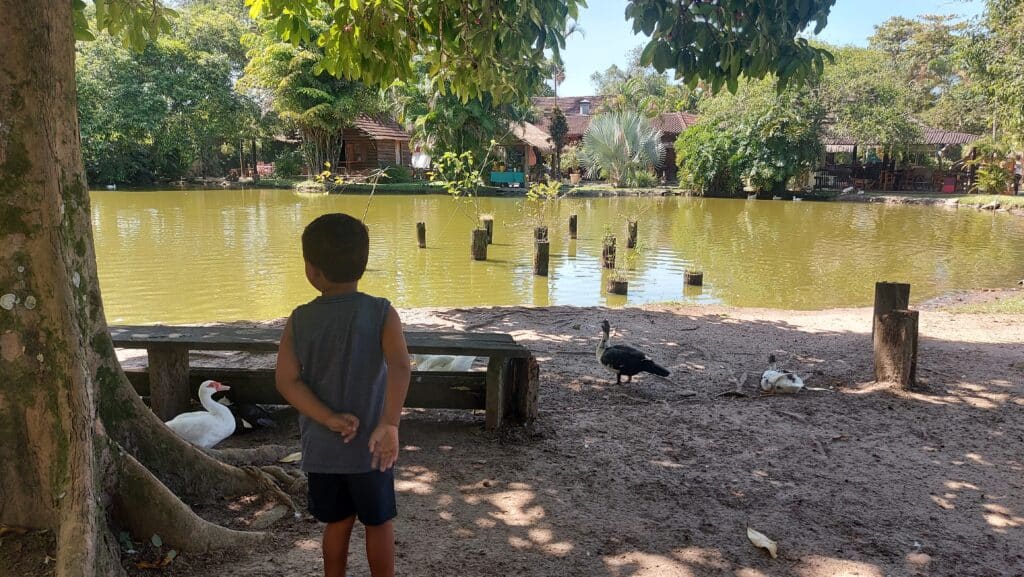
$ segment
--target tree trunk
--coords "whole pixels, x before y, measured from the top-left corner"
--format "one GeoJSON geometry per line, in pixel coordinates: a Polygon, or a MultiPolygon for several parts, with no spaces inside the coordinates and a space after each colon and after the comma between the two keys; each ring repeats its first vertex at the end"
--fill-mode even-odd
{"type": "Polygon", "coordinates": [[[258,183],[260,181],[260,177],[258,171],[257,148],[257,141],[254,135],[251,139],[251,149],[252,171],[252,178],[254,183],[258,183]]]}
{"type": "MultiPolygon", "coordinates": [[[[199,521],[171,492],[208,499],[255,492],[261,487],[259,477],[219,462],[172,434],[143,404],[122,373],[107,330],[98,286],[88,195],[79,146],[71,4],[65,0],[0,0],[0,183],[0,375],[0,524],[54,531],[57,544],[56,576],[120,575],[117,547],[107,525],[114,495],[130,486],[145,487],[155,518],[174,528],[199,521]],[[134,456],[149,476],[121,477],[119,463],[134,456]]],[[[205,527],[217,545],[252,541],[251,533],[241,540],[220,527],[205,527]]],[[[126,503],[141,509],[144,504],[130,500],[126,503]]]]}

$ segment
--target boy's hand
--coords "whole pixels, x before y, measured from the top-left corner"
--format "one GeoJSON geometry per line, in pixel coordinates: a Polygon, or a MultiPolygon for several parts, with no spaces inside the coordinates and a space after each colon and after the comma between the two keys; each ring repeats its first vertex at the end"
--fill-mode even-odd
{"type": "Polygon", "coordinates": [[[375,429],[371,435],[369,442],[369,448],[372,454],[371,468],[384,472],[393,467],[397,460],[398,452],[398,426],[381,423],[375,429]]]}
{"type": "Polygon", "coordinates": [[[329,429],[342,435],[344,442],[347,443],[355,438],[359,424],[359,419],[354,415],[347,413],[334,413],[325,421],[324,425],[329,429]]]}

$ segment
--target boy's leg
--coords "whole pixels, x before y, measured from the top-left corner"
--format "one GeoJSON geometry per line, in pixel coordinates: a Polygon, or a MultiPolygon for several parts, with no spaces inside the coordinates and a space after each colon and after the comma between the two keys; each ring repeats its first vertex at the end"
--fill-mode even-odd
{"type": "Polygon", "coordinates": [[[325,573],[325,577],[346,577],[346,572],[350,538],[356,517],[354,515],[344,520],[327,524],[323,536],[322,549],[325,573]]]}
{"type": "Polygon", "coordinates": [[[366,554],[372,577],[394,577],[395,573],[394,564],[395,551],[394,540],[393,521],[388,521],[382,524],[373,526],[366,526],[366,554]]]}

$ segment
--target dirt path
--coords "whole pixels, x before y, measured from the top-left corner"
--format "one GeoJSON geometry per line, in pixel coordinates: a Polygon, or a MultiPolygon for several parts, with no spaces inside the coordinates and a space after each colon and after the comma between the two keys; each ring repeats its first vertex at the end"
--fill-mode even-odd
{"type": "MultiPolygon", "coordinates": [[[[868,309],[801,312],[710,308],[584,309],[580,308],[407,310],[403,319],[412,326],[508,331],[537,351],[542,367],[541,416],[532,438],[502,445],[482,433],[482,416],[459,412],[417,411],[405,416],[400,463],[399,574],[411,576],[502,575],[578,577],[789,576],[807,577],[911,575],[988,576],[1024,574],[1024,326],[1018,316],[956,315],[930,309],[922,318],[921,370],[926,392],[900,395],[872,385],[868,309]],[[644,375],[631,385],[615,386],[593,358],[599,320],[611,320],[614,341],[635,344],[674,372],[668,380],[644,375]],[[818,390],[791,396],[762,396],[755,387],[769,351],[818,390]],[[779,558],[773,560],[746,540],[747,525],[779,541],[779,558]],[[747,396],[722,395],[738,389],[747,396]]],[[[163,574],[211,577],[320,574],[319,525],[308,519],[280,521],[274,544],[263,551],[216,558],[180,558],[163,574]]],[[[281,430],[229,440],[236,447],[261,442],[293,444],[297,434],[290,418],[281,430]]],[[[352,575],[369,575],[363,561],[353,554],[352,575]]]]}

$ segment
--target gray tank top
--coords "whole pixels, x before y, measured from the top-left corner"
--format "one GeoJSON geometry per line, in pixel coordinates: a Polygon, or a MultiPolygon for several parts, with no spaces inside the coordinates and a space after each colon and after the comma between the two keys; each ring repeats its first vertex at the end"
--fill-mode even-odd
{"type": "Polygon", "coordinates": [[[334,411],[354,414],[361,421],[356,437],[346,445],[341,436],[302,414],[299,418],[302,454],[302,468],[305,472],[347,474],[371,472],[371,454],[368,447],[369,437],[381,417],[386,389],[386,368],[381,343],[382,328],[390,305],[388,300],[357,292],[329,297],[322,296],[294,310],[291,318],[295,350],[300,363],[302,380],[318,398],[334,411]]]}

